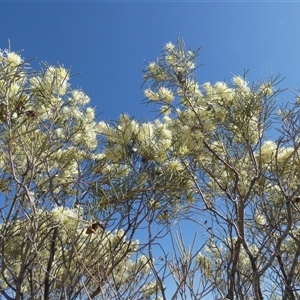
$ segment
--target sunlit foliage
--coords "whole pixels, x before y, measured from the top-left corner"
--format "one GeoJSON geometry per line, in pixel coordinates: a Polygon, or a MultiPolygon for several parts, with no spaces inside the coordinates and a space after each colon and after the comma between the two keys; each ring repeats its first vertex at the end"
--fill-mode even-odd
{"type": "Polygon", "coordinates": [[[89,106],[90,99],[81,89],[72,89],[70,82],[71,72],[62,66],[43,65],[42,71],[33,71],[19,54],[7,50],[0,53],[0,188],[2,195],[0,214],[1,221],[0,234],[1,258],[0,291],[6,299],[220,299],[298,299],[300,288],[299,257],[300,253],[299,210],[300,197],[299,172],[299,97],[291,104],[278,105],[280,75],[270,77],[268,81],[248,82],[246,74],[233,76],[230,82],[198,83],[197,76],[199,50],[186,49],[183,39],[178,38],[177,45],[167,42],[157,60],[147,64],[143,74],[145,103],[153,104],[158,113],[156,119],[142,122],[122,113],[116,121],[98,121],[95,109],[89,106]],[[195,237],[191,245],[185,245],[184,232],[174,233],[175,226],[181,227],[182,223],[201,234],[201,245],[195,237]],[[163,237],[170,241],[167,250],[163,237]]]}

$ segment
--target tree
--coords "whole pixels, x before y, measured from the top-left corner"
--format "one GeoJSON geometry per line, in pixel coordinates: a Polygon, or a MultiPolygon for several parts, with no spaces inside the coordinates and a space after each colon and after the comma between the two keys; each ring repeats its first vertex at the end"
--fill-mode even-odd
{"type": "Polygon", "coordinates": [[[70,72],[61,66],[44,66],[40,72],[33,71],[20,55],[8,50],[1,53],[0,77],[1,93],[0,117],[1,125],[0,160],[1,164],[0,185],[3,197],[0,210],[0,236],[1,256],[0,293],[6,299],[206,299],[295,299],[299,298],[299,212],[298,155],[299,115],[298,102],[278,108],[276,97],[282,91],[275,87],[282,81],[279,75],[249,86],[245,76],[234,76],[231,84],[224,82],[198,84],[196,79],[197,57],[199,52],[186,49],[182,39],[178,38],[177,44],[167,43],[157,61],[147,64],[144,74],[146,103],[154,102],[160,111],[159,118],[150,122],[140,122],[124,114],[115,122],[97,122],[94,109],[88,106],[89,98],[82,90],[72,90],[70,83],[70,72]],[[189,221],[201,235],[200,245],[195,236],[192,246],[187,245],[180,227],[189,221]],[[165,249],[165,239],[170,239],[172,245],[165,249]]]}
{"type": "Polygon", "coordinates": [[[1,222],[0,233],[1,263],[0,286],[1,295],[6,299],[111,299],[144,298],[156,293],[155,282],[150,272],[149,258],[141,253],[143,247],[133,237],[141,219],[138,212],[143,208],[135,208],[137,215],[130,217],[118,212],[105,210],[99,202],[91,203],[94,186],[114,188],[111,180],[123,180],[122,174],[126,171],[116,167],[113,179],[108,169],[113,166],[98,148],[98,134],[101,127],[95,120],[94,109],[87,106],[90,98],[80,90],[72,90],[69,84],[69,71],[60,66],[56,67],[45,65],[41,71],[36,72],[31,69],[28,62],[24,62],[18,54],[7,50],[2,52],[0,58],[0,109],[1,129],[0,155],[1,169],[0,182],[2,196],[0,214],[1,222]],[[124,225],[130,219],[130,229],[124,225]]]}
{"type": "Polygon", "coordinates": [[[186,51],[183,40],[179,39],[177,47],[170,43],[166,44],[163,54],[155,63],[149,63],[144,78],[152,84],[144,91],[149,100],[160,105],[164,122],[172,134],[172,146],[169,150],[169,157],[175,159],[193,182],[191,190],[194,203],[193,210],[205,220],[201,225],[209,232],[206,248],[195,256],[201,270],[201,276],[214,285],[213,294],[232,299],[299,299],[299,271],[299,210],[298,204],[300,186],[297,179],[299,175],[299,108],[298,101],[292,105],[286,105],[279,110],[274,98],[282,91],[274,87],[281,81],[280,76],[271,77],[268,82],[260,82],[249,87],[245,77],[234,76],[232,86],[224,82],[208,83],[199,86],[194,73],[196,52],[186,51]],[[270,131],[275,125],[278,129],[278,134],[270,131]],[[277,137],[273,140],[267,138],[272,134],[277,137]]]}

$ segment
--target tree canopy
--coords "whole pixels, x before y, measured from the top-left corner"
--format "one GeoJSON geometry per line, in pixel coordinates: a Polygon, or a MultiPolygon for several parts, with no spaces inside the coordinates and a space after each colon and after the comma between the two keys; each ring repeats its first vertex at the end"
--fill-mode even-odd
{"type": "Polygon", "coordinates": [[[233,77],[231,82],[198,83],[197,76],[199,50],[186,49],[183,39],[179,37],[176,44],[170,42],[166,44],[156,61],[147,64],[143,74],[145,103],[154,105],[158,112],[156,120],[140,121],[122,113],[116,121],[98,121],[95,109],[89,106],[90,99],[81,89],[72,89],[70,71],[61,66],[44,65],[39,71],[31,69],[29,61],[24,61],[21,55],[8,49],[0,53],[0,239],[0,295],[5,299],[136,299],[155,300],[178,299],[298,299],[300,295],[300,234],[298,227],[300,222],[299,145],[299,104],[297,92],[292,95],[295,99],[290,103],[279,102],[281,75],[271,76],[268,81],[261,80],[250,84],[245,74],[233,77]],[[180,224],[189,224],[189,234],[196,235],[191,245],[186,244],[180,224]]]}

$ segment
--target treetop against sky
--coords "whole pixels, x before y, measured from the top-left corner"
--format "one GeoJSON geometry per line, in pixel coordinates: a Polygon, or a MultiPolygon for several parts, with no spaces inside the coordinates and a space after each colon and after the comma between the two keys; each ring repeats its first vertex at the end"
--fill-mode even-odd
{"type": "Polygon", "coordinates": [[[9,50],[1,51],[0,60],[0,167],[0,182],[2,198],[0,210],[0,242],[1,256],[0,293],[7,299],[210,299],[224,297],[228,299],[297,299],[299,295],[299,199],[299,106],[297,93],[294,103],[278,106],[280,75],[270,77],[268,81],[248,82],[247,75],[233,75],[232,81],[198,82],[197,75],[199,49],[188,49],[180,35],[176,44],[167,41],[156,60],[148,63],[143,73],[145,104],[154,104],[159,116],[152,121],[141,121],[122,113],[116,121],[97,121],[97,109],[90,107],[90,99],[81,88],[72,89],[70,71],[61,65],[53,66],[45,63],[40,70],[35,70],[18,54],[9,50]],[[192,240],[192,246],[184,244],[183,232],[174,233],[185,222],[191,224],[188,230],[201,233],[201,243],[192,240]],[[276,127],[278,131],[275,139],[269,136],[276,127]]]}

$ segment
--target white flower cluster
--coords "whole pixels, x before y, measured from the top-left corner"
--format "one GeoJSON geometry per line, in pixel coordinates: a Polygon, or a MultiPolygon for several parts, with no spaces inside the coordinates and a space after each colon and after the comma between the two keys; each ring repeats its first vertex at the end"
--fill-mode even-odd
{"type": "Polygon", "coordinates": [[[155,62],[150,62],[147,68],[147,72],[148,70],[149,75],[146,75],[146,77],[147,79],[147,76],[151,76],[153,78],[158,81],[163,81],[165,79],[166,75],[164,69],[161,67],[155,62]]]}
{"type": "Polygon", "coordinates": [[[77,230],[79,224],[80,216],[80,212],[81,211],[76,208],[70,208],[56,207],[51,211],[53,220],[54,221],[54,225],[58,224],[63,226],[66,230],[71,231],[77,230]]]}
{"type": "Polygon", "coordinates": [[[176,46],[169,42],[164,46],[164,55],[158,59],[158,62],[152,62],[148,64],[145,76],[143,77],[147,80],[151,80],[155,82],[164,82],[171,80],[173,85],[171,88],[160,85],[156,88],[147,88],[144,92],[146,97],[151,101],[160,101],[168,105],[172,103],[175,97],[174,92],[174,83],[178,87],[178,91],[176,91],[176,95],[181,95],[189,90],[197,90],[197,83],[189,79],[189,76],[195,68],[195,62],[196,54],[191,51],[186,51],[183,45],[176,46]],[[183,82],[185,85],[186,91],[182,92],[183,82]]]}
{"type": "Polygon", "coordinates": [[[249,89],[248,84],[246,80],[240,76],[234,76],[233,79],[234,87],[235,85],[236,89],[242,92],[243,92],[244,95],[249,95],[250,93],[250,87],[249,89]]]}
{"type": "Polygon", "coordinates": [[[213,276],[213,272],[212,265],[210,258],[204,255],[199,252],[196,257],[196,261],[200,268],[202,273],[205,277],[210,278],[213,276]]]}
{"type": "Polygon", "coordinates": [[[256,224],[261,226],[266,224],[266,220],[265,216],[257,212],[256,212],[255,216],[255,220],[256,224]]]}
{"type": "Polygon", "coordinates": [[[7,66],[7,67],[11,69],[17,67],[23,63],[24,62],[20,55],[14,52],[13,52],[6,50],[1,50],[0,53],[0,63],[7,66]]]}
{"type": "Polygon", "coordinates": [[[196,54],[191,51],[186,51],[181,47],[177,47],[170,42],[166,44],[164,48],[165,52],[165,59],[166,61],[173,70],[173,71],[177,73],[180,72],[189,72],[195,68],[195,55],[196,54]]]}
{"type": "Polygon", "coordinates": [[[259,89],[263,94],[267,95],[272,96],[274,92],[273,91],[272,85],[269,83],[262,83],[259,89]]]}
{"type": "Polygon", "coordinates": [[[160,87],[158,91],[158,93],[163,102],[167,103],[171,103],[173,101],[174,97],[174,96],[173,92],[164,87],[160,87]]]}
{"type": "Polygon", "coordinates": [[[145,96],[150,100],[152,101],[156,101],[159,100],[159,94],[153,91],[149,88],[147,88],[144,92],[145,96]]]}
{"type": "Polygon", "coordinates": [[[35,76],[29,79],[32,86],[32,88],[41,91],[41,88],[44,92],[48,91],[48,93],[55,97],[57,96],[61,96],[65,95],[69,86],[69,72],[65,69],[62,67],[47,66],[44,72],[41,76],[35,76]]]}
{"type": "Polygon", "coordinates": [[[90,99],[83,91],[79,90],[74,90],[71,92],[71,96],[73,96],[68,100],[74,105],[84,105],[89,103],[90,99]]]}
{"type": "MultiPolygon", "coordinates": [[[[34,162],[34,166],[30,166],[31,172],[26,175],[33,180],[37,189],[48,190],[51,181],[51,192],[58,193],[65,192],[73,193],[74,184],[78,181],[86,159],[91,157],[91,153],[97,149],[100,125],[96,122],[94,109],[87,106],[90,99],[84,92],[78,89],[72,90],[69,82],[70,78],[69,71],[61,66],[55,67],[46,65],[44,70],[40,72],[32,72],[29,67],[24,68],[23,59],[15,52],[2,51],[0,55],[0,62],[5,68],[6,75],[1,77],[0,86],[2,93],[6,95],[5,100],[1,103],[0,116],[0,124],[6,124],[3,128],[0,145],[6,144],[8,129],[7,124],[11,126],[10,130],[15,134],[11,138],[11,144],[14,150],[15,174],[25,174],[28,167],[28,160],[34,162]],[[33,157],[28,158],[29,152],[33,157]],[[33,151],[28,149],[38,149],[33,151]]],[[[0,147],[0,163],[5,164],[8,157],[7,147],[0,147]]]]}
{"type": "Polygon", "coordinates": [[[165,124],[158,120],[153,123],[149,122],[140,124],[125,115],[122,115],[119,120],[118,126],[112,127],[105,123],[101,123],[101,128],[99,128],[105,136],[107,138],[109,146],[105,149],[103,153],[106,158],[114,162],[121,161],[127,158],[130,152],[128,154],[128,147],[131,147],[131,151],[137,154],[142,155],[151,159],[156,159],[162,161],[166,158],[167,151],[170,150],[172,139],[172,133],[165,124]],[[133,141],[136,145],[129,146],[133,141]]]}

